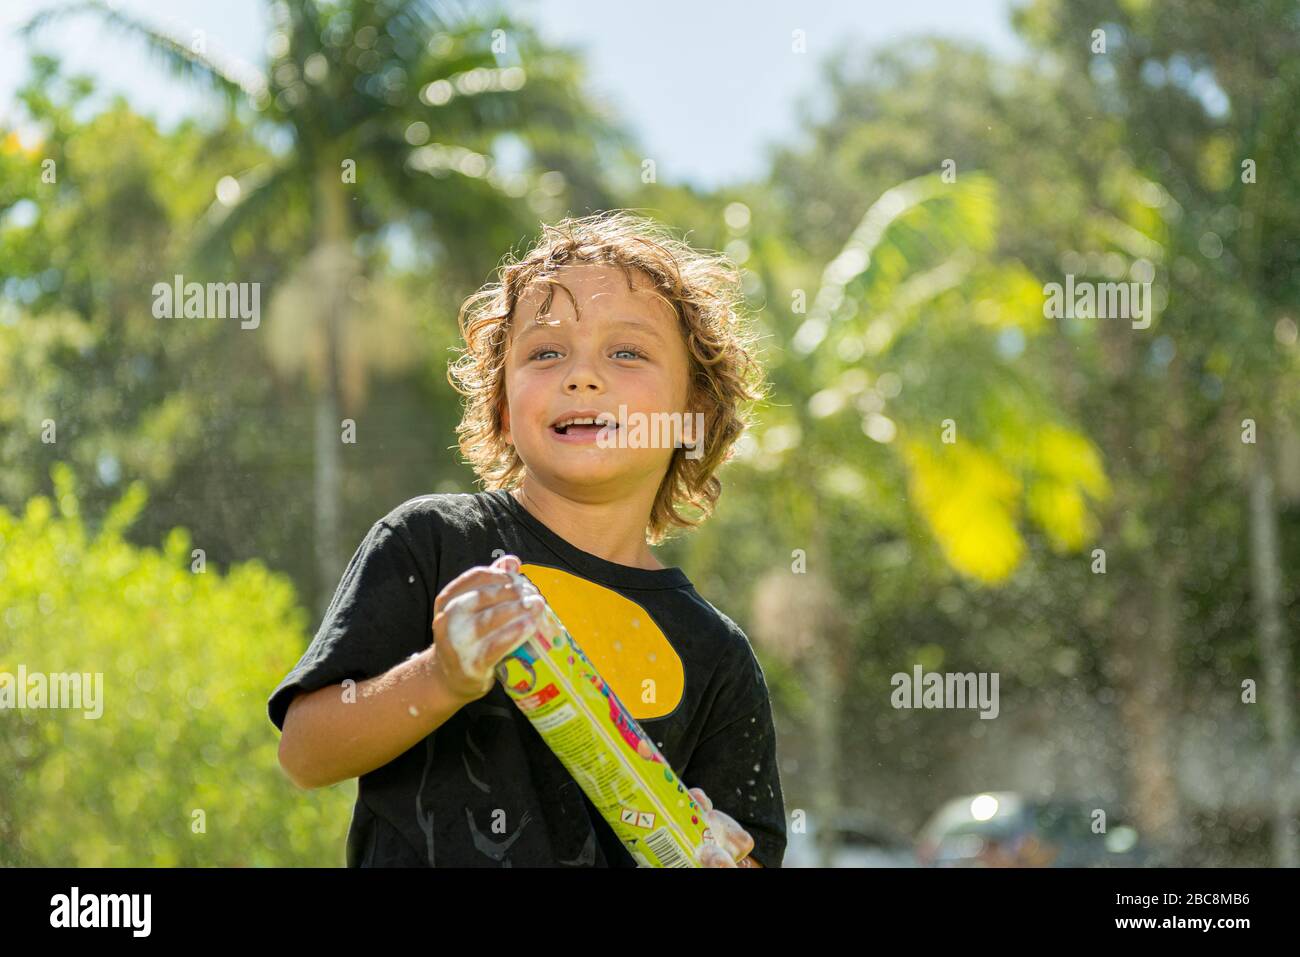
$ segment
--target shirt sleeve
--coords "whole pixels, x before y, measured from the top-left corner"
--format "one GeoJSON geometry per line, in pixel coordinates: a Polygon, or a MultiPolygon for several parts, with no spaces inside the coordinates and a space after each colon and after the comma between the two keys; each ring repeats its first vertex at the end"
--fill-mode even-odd
{"type": "Polygon", "coordinates": [[[360,681],[383,673],[406,658],[427,648],[432,642],[432,605],[428,590],[436,579],[436,571],[422,570],[405,537],[385,520],[374,523],[348,563],[315,637],[298,662],[271,695],[267,703],[270,720],[281,731],[290,704],[297,695],[351,679],[360,681]]]}
{"type": "Polygon", "coordinates": [[[784,801],[776,753],[776,738],[767,686],[760,666],[745,638],[743,662],[729,667],[705,725],[705,729],[681,775],[688,787],[702,788],[717,809],[726,813],[746,829],[755,842],[751,854],[763,867],[780,867],[787,843],[784,801]]]}

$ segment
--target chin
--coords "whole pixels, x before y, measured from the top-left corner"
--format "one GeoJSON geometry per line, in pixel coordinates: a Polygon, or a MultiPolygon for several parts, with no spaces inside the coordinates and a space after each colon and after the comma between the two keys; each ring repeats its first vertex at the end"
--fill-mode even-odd
{"type": "Polygon", "coordinates": [[[550,456],[541,460],[542,470],[555,482],[574,487],[595,488],[617,486],[634,487],[644,480],[646,474],[657,468],[660,475],[663,471],[663,465],[651,465],[649,469],[634,467],[643,464],[609,459],[596,455],[585,456],[579,455],[568,459],[562,457],[550,456]]]}
{"type": "Polygon", "coordinates": [[[581,463],[564,463],[556,465],[553,462],[548,470],[555,480],[574,487],[596,487],[631,483],[634,478],[623,469],[610,466],[586,467],[581,463]]]}

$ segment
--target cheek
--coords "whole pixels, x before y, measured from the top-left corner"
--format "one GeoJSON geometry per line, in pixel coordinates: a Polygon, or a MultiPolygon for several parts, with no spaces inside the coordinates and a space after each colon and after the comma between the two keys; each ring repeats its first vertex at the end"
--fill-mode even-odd
{"type": "Polygon", "coordinates": [[[511,428],[518,428],[520,424],[531,421],[538,406],[544,385],[539,376],[535,374],[515,375],[508,377],[504,404],[511,412],[511,428]]]}
{"type": "Polygon", "coordinates": [[[679,401],[686,393],[686,383],[683,375],[676,370],[660,369],[651,374],[628,374],[621,383],[624,394],[637,399],[644,405],[667,411],[679,408],[679,401]]]}

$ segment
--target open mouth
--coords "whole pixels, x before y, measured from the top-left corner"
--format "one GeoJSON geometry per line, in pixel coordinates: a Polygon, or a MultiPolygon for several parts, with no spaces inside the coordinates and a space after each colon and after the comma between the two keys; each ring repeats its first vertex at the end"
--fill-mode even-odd
{"type": "Polygon", "coordinates": [[[619,427],[615,417],[607,413],[597,413],[589,415],[571,415],[556,421],[551,427],[552,431],[560,435],[578,436],[595,435],[606,429],[613,431],[619,427]]]}

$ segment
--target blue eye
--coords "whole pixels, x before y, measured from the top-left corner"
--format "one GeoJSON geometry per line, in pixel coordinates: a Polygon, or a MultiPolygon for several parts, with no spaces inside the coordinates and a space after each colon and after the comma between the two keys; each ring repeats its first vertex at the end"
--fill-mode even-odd
{"type": "MultiPolygon", "coordinates": [[[[622,353],[629,353],[635,358],[643,359],[648,357],[643,352],[636,348],[632,347],[622,347],[615,351],[615,355],[622,353]]],[[[550,348],[539,348],[529,355],[529,360],[538,360],[548,353],[552,353],[559,354],[558,350],[550,348]]]]}

